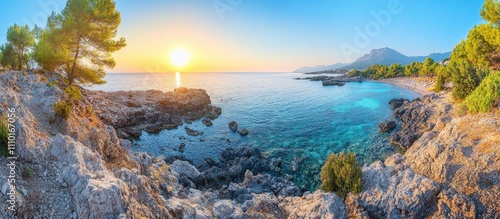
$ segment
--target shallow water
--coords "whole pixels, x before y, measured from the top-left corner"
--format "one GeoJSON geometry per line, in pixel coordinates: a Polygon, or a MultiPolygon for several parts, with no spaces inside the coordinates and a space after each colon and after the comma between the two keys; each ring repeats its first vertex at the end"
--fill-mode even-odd
{"type": "Polygon", "coordinates": [[[92,87],[91,89],[108,91],[127,90],[146,90],[155,89],[165,91],[170,91],[179,86],[205,89],[211,97],[213,104],[222,107],[223,113],[214,123],[214,127],[206,127],[199,121],[184,125],[205,133],[201,136],[193,137],[187,135],[183,127],[173,130],[165,130],[157,134],[144,134],[140,139],[134,142],[134,150],[160,155],[184,155],[197,163],[208,157],[217,158],[224,148],[249,146],[259,148],[265,156],[270,158],[279,157],[283,159],[283,171],[293,176],[296,183],[305,189],[314,190],[319,181],[318,174],[324,160],[330,152],[351,151],[356,153],[359,161],[366,163],[383,158],[397,151],[388,142],[387,136],[379,134],[377,125],[392,116],[388,103],[389,99],[402,97],[412,99],[418,97],[417,93],[389,84],[374,82],[353,82],[341,87],[335,86],[323,87],[320,82],[293,80],[294,77],[306,77],[302,74],[290,73],[164,73],[160,74],[110,74],[106,75],[107,84],[92,87]],[[250,129],[250,135],[243,137],[229,130],[228,123],[233,120],[238,122],[239,127],[250,129]],[[184,153],[176,151],[180,143],[186,143],[184,153]],[[295,173],[291,168],[293,162],[299,168],[295,173]],[[206,141],[199,141],[202,137],[206,141]]]}

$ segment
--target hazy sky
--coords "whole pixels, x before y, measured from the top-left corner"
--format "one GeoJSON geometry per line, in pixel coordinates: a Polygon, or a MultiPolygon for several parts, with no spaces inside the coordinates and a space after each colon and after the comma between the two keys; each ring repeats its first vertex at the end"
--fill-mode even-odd
{"type": "MultiPolygon", "coordinates": [[[[445,0],[436,1],[426,0],[302,0],[147,0],[143,1],[125,0],[116,0],[118,9],[123,17],[118,35],[126,38],[128,46],[113,55],[117,62],[116,68],[108,72],[207,71],[292,71],[305,65],[333,64],[337,62],[350,62],[374,48],[390,47],[406,55],[425,55],[435,52],[444,52],[451,51],[455,44],[466,37],[469,29],[482,22],[479,14],[483,1],[479,0],[467,1],[445,0]],[[173,67],[168,55],[177,48],[182,48],[188,51],[191,57],[189,64],[182,68],[173,67]]],[[[5,43],[6,28],[14,23],[45,26],[46,18],[52,10],[59,12],[64,6],[66,0],[0,0],[0,44],[5,43]]]]}

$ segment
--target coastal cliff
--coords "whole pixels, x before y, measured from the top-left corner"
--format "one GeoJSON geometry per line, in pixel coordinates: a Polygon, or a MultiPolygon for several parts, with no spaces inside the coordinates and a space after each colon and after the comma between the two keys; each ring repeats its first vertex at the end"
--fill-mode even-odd
{"type": "MultiPolygon", "coordinates": [[[[405,155],[398,154],[363,167],[363,192],[358,195],[349,195],[345,202],[334,194],[320,191],[302,193],[297,186],[279,174],[280,161],[265,159],[258,149],[250,148],[229,149],[223,152],[218,160],[208,159],[196,166],[187,159],[158,157],[130,151],[131,143],[128,139],[138,135],[143,131],[153,131],[177,127],[184,122],[190,122],[204,118],[215,119],[221,112],[220,108],[211,105],[209,97],[204,90],[180,89],[167,93],[157,91],[108,93],[82,90],[83,99],[75,104],[75,109],[67,121],[58,117],[53,110],[53,104],[64,98],[64,91],[56,86],[48,86],[48,81],[37,75],[13,72],[0,74],[0,102],[3,114],[11,107],[16,108],[16,142],[18,159],[16,163],[17,176],[15,186],[17,205],[15,212],[0,211],[0,218],[260,218],[497,218],[499,210],[497,203],[500,193],[499,171],[500,121],[498,114],[458,115],[444,93],[430,95],[414,101],[403,101],[395,110],[395,116],[400,120],[393,140],[410,139],[405,155]]],[[[9,159],[2,157],[0,161],[0,196],[8,199],[9,185],[7,180],[9,159]]],[[[1,202],[0,208],[7,209],[9,203],[1,202]]]]}

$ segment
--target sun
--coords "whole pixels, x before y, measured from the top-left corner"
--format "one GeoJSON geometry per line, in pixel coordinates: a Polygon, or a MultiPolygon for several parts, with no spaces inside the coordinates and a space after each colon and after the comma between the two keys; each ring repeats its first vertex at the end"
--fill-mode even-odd
{"type": "Polygon", "coordinates": [[[183,67],[189,63],[190,57],[189,52],[183,49],[177,49],[170,54],[170,58],[173,65],[177,67],[183,67]]]}

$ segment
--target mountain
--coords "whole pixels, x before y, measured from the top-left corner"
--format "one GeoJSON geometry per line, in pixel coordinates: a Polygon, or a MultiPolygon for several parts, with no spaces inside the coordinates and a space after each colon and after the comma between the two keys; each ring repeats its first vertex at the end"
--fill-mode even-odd
{"type": "Polygon", "coordinates": [[[378,64],[389,65],[398,63],[404,65],[409,64],[413,62],[423,62],[428,56],[436,61],[440,61],[444,59],[449,58],[452,52],[442,53],[433,53],[427,56],[406,56],[392,49],[386,47],[386,48],[377,49],[373,49],[369,54],[364,55],[351,64],[345,67],[347,69],[361,69],[365,68],[374,64],[378,64]]]}
{"type": "Polygon", "coordinates": [[[387,48],[374,49],[370,51],[370,53],[366,54],[359,58],[354,62],[350,64],[343,63],[339,63],[332,65],[326,66],[320,65],[313,67],[302,67],[293,72],[300,73],[315,72],[320,71],[341,69],[363,69],[374,64],[380,64],[389,65],[398,63],[404,65],[409,64],[413,62],[422,62],[428,57],[432,58],[434,61],[438,62],[450,57],[451,52],[441,53],[433,53],[427,56],[408,56],[404,55],[393,49],[385,47],[387,48]]]}
{"type": "Polygon", "coordinates": [[[295,73],[304,73],[322,71],[329,70],[333,70],[337,69],[342,68],[350,64],[351,63],[337,63],[335,64],[326,66],[324,65],[320,65],[312,67],[306,66],[298,69],[293,72],[295,73]]]}

